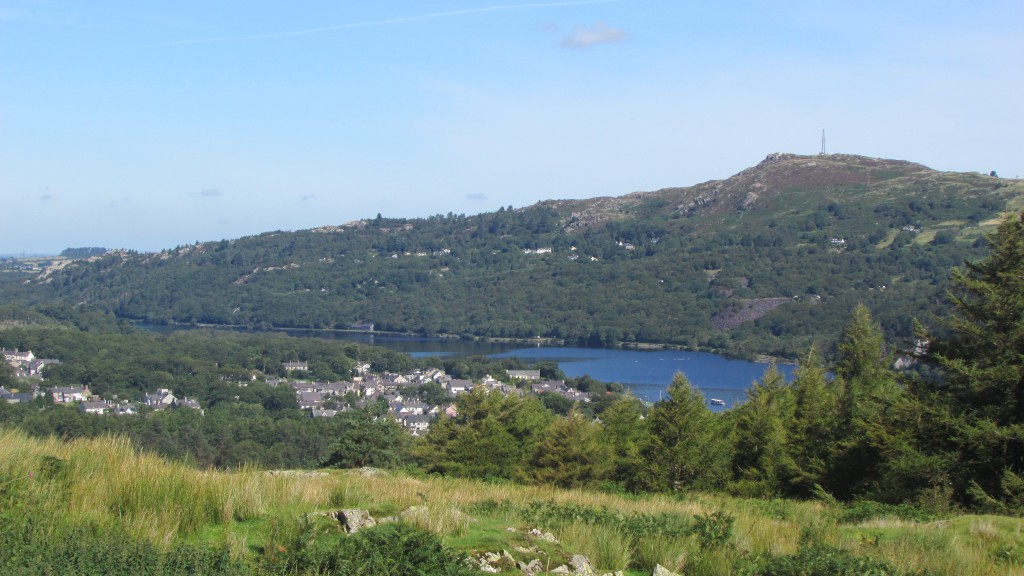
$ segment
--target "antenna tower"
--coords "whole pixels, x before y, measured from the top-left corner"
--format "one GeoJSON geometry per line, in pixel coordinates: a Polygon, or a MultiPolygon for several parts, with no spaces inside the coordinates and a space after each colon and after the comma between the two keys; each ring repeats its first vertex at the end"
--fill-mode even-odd
{"type": "Polygon", "coordinates": [[[819,155],[824,156],[827,154],[826,149],[825,131],[823,128],[822,132],[821,143],[821,149],[819,155]]]}

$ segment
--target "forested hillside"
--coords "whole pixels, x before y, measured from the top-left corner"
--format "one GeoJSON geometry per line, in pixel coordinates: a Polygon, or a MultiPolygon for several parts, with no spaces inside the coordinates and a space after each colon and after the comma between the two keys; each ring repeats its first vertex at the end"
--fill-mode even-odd
{"type": "Polygon", "coordinates": [[[758,165],[725,180],[610,198],[548,202],[471,216],[449,214],[420,219],[376,218],[297,232],[270,232],[256,236],[183,246],[157,253],[112,252],[104,256],[76,262],[5,290],[11,297],[34,303],[59,300],[72,304],[87,302],[125,318],[169,322],[340,329],[368,321],[381,330],[502,337],[553,337],[599,346],[617,342],[655,342],[736,353],[798,358],[814,342],[828,346],[855,305],[863,302],[894,340],[911,341],[913,320],[942,312],[949,268],[984,255],[984,237],[1004,211],[1024,206],[1024,183],[977,174],[937,172],[913,163],[845,155],[803,156],[772,154],[758,165]]]}

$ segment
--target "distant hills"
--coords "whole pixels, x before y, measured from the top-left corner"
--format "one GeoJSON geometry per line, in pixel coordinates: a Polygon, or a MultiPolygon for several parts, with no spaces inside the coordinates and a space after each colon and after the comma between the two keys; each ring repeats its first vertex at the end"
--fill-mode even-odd
{"type": "Polygon", "coordinates": [[[927,320],[943,311],[948,268],[985,255],[984,233],[1007,211],[1024,209],[1024,183],[981,174],[938,172],[916,163],[838,154],[818,156],[771,154],[762,162],[731,177],[686,187],[583,200],[548,200],[532,206],[469,216],[451,213],[420,219],[377,218],[295,232],[272,232],[244,238],[184,246],[157,253],[114,252],[70,264],[17,289],[20,298],[93,304],[127,318],[152,321],[345,330],[354,323],[373,323],[378,330],[516,338],[547,337],[594,345],[622,342],[663,343],[749,355],[800,356],[813,341],[826,345],[835,338],[856,302],[866,303],[893,338],[910,340],[912,317],[927,320]]]}

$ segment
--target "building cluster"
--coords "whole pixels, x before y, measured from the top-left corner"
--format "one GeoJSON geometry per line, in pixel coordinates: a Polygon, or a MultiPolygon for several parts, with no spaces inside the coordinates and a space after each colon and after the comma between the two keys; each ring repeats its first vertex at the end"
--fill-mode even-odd
{"type": "Polygon", "coordinates": [[[99,414],[128,415],[137,413],[142,405],[154,410],[170,408],[189,408],[202,411],[197,400],[185,398],[178,399],[168,389],[159,389],[154,393],[145,395],[142,403],[126,401],[112,401],[101,398],[92,394],[88,386],[64,386],[44,387],[43,368],[49,365],[60,364],[60,360],[36,358],[31,351],[24,351],[0,349],[0,353],[9,364],[14,368],[17,379],[25,383],[15,390],[10,390],[0,387],[0,399],[9,403],[31,402],[37,398],[47,396],[56,404],[76,404],[84,413],[99,414]]]}
{"type": "Polygon", "coordinates": [[[11,366],[16,380],[24,384],[19,384],[18,388],[9,390],[0,386],[0,399],[9,403],[29,402],[44,393],[40,390],[39,384],[42,380],[42,373],[47,366],[59,364],[59,360],[38,358],[30,351],[11,350],[0,348],[0,353],[7,364],[11,366]]]}
{"type": "MultiPolygon", "coordinates": [[[[527,384],[522,388],[496,379],[488,375],[479,382],[454,378],[439,369],[417,370],[407,374],[384,373],[380,374],[371,373],[369,365],[358,366],[353,381],[331,382],[320,382],[304,380],[268,380],[271,386],[287,386],[294,390],[300,408],[314,417],[332,417],[342,412],[379,406],[385,409],[387,414],[413,435],[417,436],[427,431],[431,422],[443,413],[453,417],[456,413],[454,401],[458,395],[468,393],[478,387],[486,391],[509,395],[525,395],[556,394],[574,401],[590,402],[590,396],[566,385],[563,381],[541,381],[540,370],[507,370],[510,380],[527,384]],[[445,395],[444,403],[432,404],[422,401],[417,393],[420,387],[430,383],[438,384],[445,395]]],[[[303,372],[302,363],[285,363],[288,374],[303,372]]]]}
{"type": "MultiPolygon", "coordinates": [[[[372,373],[369,364],[359,364],[351,381],[329,382],[312,381],[303,377],[310,371],[307,362],[287,362],[282,365],[288,378],[266,380],[273,387],[288,386],[295,394],[299,408],[315,418],[329,418],[346,411],[377,407],[413,435],[420,435],[428,430],[431,422],[444,413],[453,417],[456,413],[454,399],[477,388],[506,395],[531,395],[554,394],[573,401],[590,402],[590,395],[565,385],[565,381],[543,381],[539,370],[508,370],[506,379],[516,383],[503,382],[488,375],[478,382],[454,378],[439,369],[416,370],[408,374],[372,373]],[[423,401],[418,393],[422,385],[435,383],[443,393],[443,398],[434,393],[430,399],[438,403],[434,404],[423,401]]],[[[36,358],[32,352],[0,349],[6,361],[12,365],[18,378],[25,381],[25,386],[10,391],[0,386],[0,399],[10,403],[29,402],[46,395],[57,404],[77,404],[83,412],[100,415],[131,415],[147,409],[151,411],[185,408],[203,412],[201,405],[194,399],[176,397],[171,390],[163,388],[144,394],[141,402],[104,399],[92,394],[87,386],[67,386],[43,387],[42,370],[48,365],[59,364],[58,360],[36,358]]]]}

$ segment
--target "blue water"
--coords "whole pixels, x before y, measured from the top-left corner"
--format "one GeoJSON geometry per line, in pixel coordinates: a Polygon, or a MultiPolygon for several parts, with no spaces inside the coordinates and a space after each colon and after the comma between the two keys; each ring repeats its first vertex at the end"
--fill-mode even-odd
{"type": "MultiPolygon", "coordinates": [[[[547,346],[525,346],[520,344],[468,341],[453,339],[395,336],[376,333],[288,330],[289,335],[353,341],[387,348],[419,358],[476,355],[496,358],[517,357],[527,362],[554,361],[567,376],[572,378],[588,375],[598,381],[622,383],[639,398],[652,402],[661,399],[676,373],[683,373],[692,385],[701,391],[707,399],[716,398],[724,401],[725,406],[710,406],[712,410],[721,411],[746,401],[746,392],[754,381],[763,377],[769,364],[728,358],[710,353],[681,351],[657,351],[547,346]]],[[[778,369],[789,381],[795,368],[791,365],[779,365],[778,369]]],[[[164,327],[145,327],[159,330],[164,327]]]]}
{"type": "MultiPolygon", "coordinates": [[[[732,359],[709,353],[678,351],[652,351],[543,347],[514,349],[492,357],[517,357],[527,361],[555,361],[568,377],[588,376],[603,382],[620,382],[638,397],[653,402],[659,400],[677,373],[681,373],[709,399],[716,398],[725,401],[724,409],[746,400],[746,391],[754,381],[763,377],[769,364],[732,359]]],[[[790,365],[779,365],[778,370],[789,379],[795,367],[790,365]]]]}
{"type": "MultiPolygon", "coordinates": [[[[573,378],[588,375],[598,381],[622,383],[639,398],[652,402],[661,399],[676,373],[683,373],[692,385],[701,391],[707,399],[716,398],[725,401],[725,406],[710,406],[713,411],[725,410],[747,400],[746,392],[754,381],[763,377],[769,364],[727,358],[712,353],[680,351],[659,351],[541,346],[431,338],[395,336],[366,333],[336,333],[297,331],[289,334],[354,340],[406,353],[416,358],[479,355],[494,358],[517,357],[527,362],[554,361],[567,376],[573,378]]],[[[791,379],[795,366],[779,364],[778,369],[787,379],[791,379]]]]}

